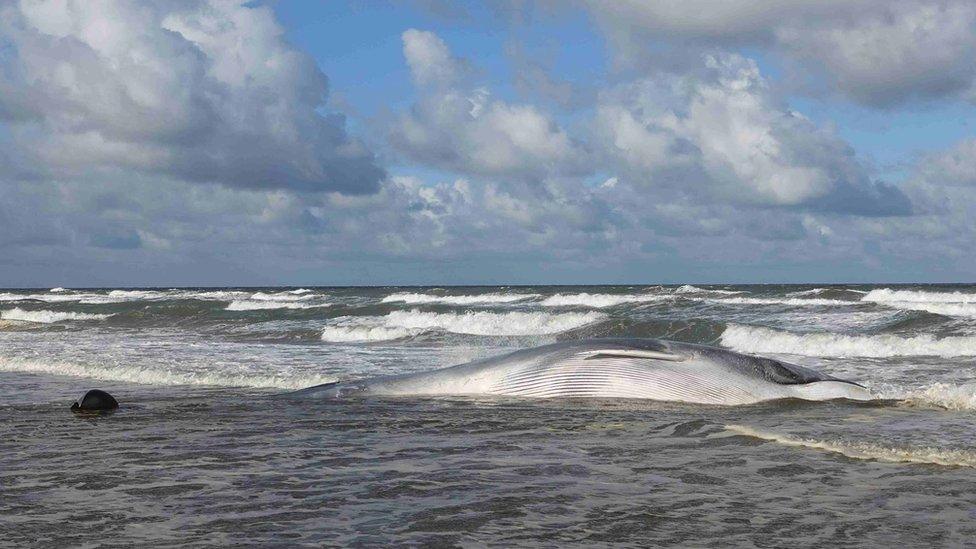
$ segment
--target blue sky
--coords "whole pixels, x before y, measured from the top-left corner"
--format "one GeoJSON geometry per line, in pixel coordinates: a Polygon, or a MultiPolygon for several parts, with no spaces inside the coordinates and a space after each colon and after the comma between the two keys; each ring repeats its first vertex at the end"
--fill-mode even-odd
{"type": "Polygon", "coordinates": [[[308,284],[378,284],[971,281],[976,247],[976,147],[972,127],[976,94],[976,5],[962,0],[743,1],[495,2],[194,2],[10,2],[0,9],[0,222],[0,286],[308,284]]]}

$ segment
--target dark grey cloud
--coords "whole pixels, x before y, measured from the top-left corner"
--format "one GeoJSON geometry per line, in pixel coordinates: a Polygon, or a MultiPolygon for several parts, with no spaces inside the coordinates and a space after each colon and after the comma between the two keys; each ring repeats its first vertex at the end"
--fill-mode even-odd
{"type": "Polygon", "coordinates": [[[311,57],[287,45],[270,9],[231,2],[193,2],[105,3],[44,1],[6,4],[0,9],[0,35],[5,46],[0,57],[0,116],[7,126],[11,150],[44,178],[69,178],[101,171],[124,170],[245,188],[288,188],[308,191],[375,192],[384,173],[366,146],[347,135],[342,115],[320,116],[328,91],[327,79],[311,57]]]}

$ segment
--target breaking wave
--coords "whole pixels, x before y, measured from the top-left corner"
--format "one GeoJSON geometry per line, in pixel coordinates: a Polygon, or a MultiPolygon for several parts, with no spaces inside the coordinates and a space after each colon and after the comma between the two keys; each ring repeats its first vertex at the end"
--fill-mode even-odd
{"type": "Polygon", "coordinates": [[[863,357],[882,358],[900,356],[934,356],[943,357],[976,356],[976,336],[951,336],[938,339],[929,334],[907,337],[886,334],[878,335],[852,335],[822,332],[814,333],[795,333],[759,327],[732,324],[727,326],[720,339],[722,345],[737,351],[751,353],[774,353],[824,357],[863,357]]]}
{"type": "Polygon", "coordinates": [[[382,298],[381,303],[401,302],[411,304],[418,304],[439,303],[459,305],[502,303],[511,303],[539,297],[539,294],[493,293],[474,295],[453,295],[447,296],[419,293],[395,293],[382,298]]]}
{"type": "Polygon", "coordinates": [[[355,342],[388,341],[402,339],[418,335],[424,331],[422,330],[391,326],[328,326],[324,328],[320,338],[324,341],[335,342],[355,342]]]}
{"type": "Polygon", "coordinates": [[[909,290],[895,290],[884,288],[872,290],[865,295],[861,300],[881,303],[894,302],[939,303],[969,303],[976,304],[976,294],[957,292],[933,292],[909,290]]]}
{"type": "Polygon", "coordinates": [[[246,311],[259,310],[282,309],[306,309],[322,307],[328,307],[329,303],[308,303],[292,301],[254,300],[234,300],[228,304],[225,310],[232,311],[246,311]]]}
{"type": "Polygon", "coordinates": [[[944,383],[935,383],[930,385],[914,389],[907,392],[899,392],[891,395],[881,394],[881,398],[891,398],[900,400],[911,406],[933,406],[950,410],[976,410],[976,383],[971,383],[960,385],[955,385],[944,383]]]}
{"type": "Polygon", "coordinates": [[[249,299],[259,301],[302,301],[311,299],[316,296],[309,295],[305,292],[297,294],[289,291],[284,292],[274,293],[255,292],[249,299]]]}
{"type": "Polygon", "coordinates": [[[553,307],[564,306],[582,306],[594,308],[604,308],[629,303],[638,303],[660,301],[670,299],[670,296],[664,295],[642,294],[601,294],[579,293],[577,294],[556,294],[541,301],[540,305],[553,307]]]}
{"type": "Polygon", "coordinates": [[[102,320],[111,316],[104,314],[94,314],[71,312],[65,312],[41,310],[29,311],[18,308],[8,310],[0,311],[0,319],[7,320],[40,323],[54,323],[68,321],[102,320]]]}
{"type": "Polygon", "coordinates": [[[117,298],[124,300],[148,300],[165,299],[172,296],[166,292],[147,290],[113,290],[108,293],[108,297],[117,298]]]}
{"type": "Polygon", "coordinates": [[[555,334],[596,322],[606,317],[602,314],[593,312],[581,313],[550,314],[541,312],[516,312],[498,313],[479,311],[471,311],[463,313],[437,313],[413,310],[409,311],[395,311],[381,317],[343,317],[323,330],[322,339],[328,341],[374,341],[400,339],[428,331],[438,330],[460,334],[491,336],[515,336],[555,334]]]}
{"type": "Polygon", "coordinates": [[[0,301],[28,301],[26,300],[41,301],[51,303],[71,302],[96,303],[110,303],[119,301],[119,299],[108,297],[107,295],[91,294],[80,294],[56,292],[53,293],[49,292],[42,294],[25,294],[5,292],[0,294],[0,301]]]}
{"type": "Polygon", "coordinates": [[[769,305],[806,306],[846,306],[855,305],[857,302],[832,299],[814,298],[763,298],[741,297],[729,297],[725,298],[708,298],[707,301],[718,303],[735,304],[769,305]]]}
{"type": "Polygon", "coordinates": [[[256,374],[225,375],[213,372],[183,372],[161,369],[131,366],[95,365],[66,362],[50,362],[34,360],[0,358],[0,371],[35,373],[89,378],[109,381],[126,382],[157,385],[208,385],[265,388],[299,389],[314,385],[332,382],[336,378],[325,376],[264,375],[256,374]]]}
{"type": "Polygon", "coordinates": [[[708,289],[702,288],[692,285],[687,285],[687,284],[679,287],[674,290],[674,293],[679,294],[702,293],[707,293],[729,295],[744,293],[744,291],[739,291],[719,289],[708,289]]]}
{"type": "Polygon", "coordinates": [[[787,446],[815,449],[840,454],[853,459],[874,460],[895,463],[933,464],[947,466],[976,467],[976,452],[969,450],[944,449],[932,447],[908,447],[904,448],[890,447],[863,442],[831,441],[801,438],[782,434],[767,432],[740,425],[726,425],[725,430],[737,434],[773,442],[787,446]]]}
{"type": "Polygon", "coordinates": [[[906,301],[886,301],[880,303],[886,306],[902,310],[919,311],[923,311],[946,316],[950,316],[976,318],[976,303],[958,303],[936,302],[906,301]]]}

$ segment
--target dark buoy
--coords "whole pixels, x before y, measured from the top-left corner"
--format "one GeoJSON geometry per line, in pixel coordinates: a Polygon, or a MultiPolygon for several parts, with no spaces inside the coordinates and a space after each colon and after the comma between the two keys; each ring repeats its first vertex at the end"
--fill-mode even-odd
{"type": "Polygon", "coordinates": [[[95,412],[110,411],[118,408],[118,403],[116,399],[107,392],[99,389],[90,389],[82,397],[71,406],[71,410],[75,412],[95,412]]]}

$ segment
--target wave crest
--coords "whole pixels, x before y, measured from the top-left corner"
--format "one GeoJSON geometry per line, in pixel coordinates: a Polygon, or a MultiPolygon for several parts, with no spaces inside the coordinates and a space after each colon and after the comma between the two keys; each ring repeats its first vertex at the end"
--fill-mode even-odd
{"type": "Polygon", "coordinates": [[[17,308],[0,311],[0,319],[7,320],[47,324],[68,321],[103,320],[112,315],[100,314],[92,314],[86,313],[37,310],[30,311],[17,308]]]}
{"type": "Polygon", "coordinates": [[[456,305],[487,304],[498,303],[511,303],[539,297],[539,294],[493,293],[469,295],[450,295],[446,296],[431,294],[402,292],[404,293],[395,293],[385,297],[380,301],[384,303],[401,302],[408,304],[417,304],[440,303],[456,305]]]}
{"type": "Polygon", "coordinates": [[[380,317],[344,317],[336,320],[334,324],[323,329],[322,339],[329,341],[374,341],[398,339],[417,335],[426,331],[438,330],[460,334],[488,336],[515,336],[555,334],[596,322],[605,318],[603,314],[594,312],[554,314],[539,312],[513,312],[499,313],[480,311],[470,311],[463,313],[443,313],[425,312],[414,309],[409,311],[395,311],[380,317]]]}
{"type": "Polygon", "coordinates": [[[715,303],[737,304],[766,305],[811,306],[847,306],[856,305],[857,301],[849,301],[819,298],[764,298],[742,297],[729,297],[725,298],[710,298],[706,300],[715,303]]]}
{"type": "Polygon", "coordinates": [[[907,405],[924,407],[933,406],[946,409],[959,411],[968,410],[976,410],[976,383],[971,383],[960,385],[953,385],[945,383],[935,383],[930,385],[911,390],[906,393],[900,393],[891,397],[901,400],[907,405]]]}
{"type": "Polygon", "coordinates": [[[841,454],[849,458],[899,463],[933,464],[947,466],[976,467],[976,452],[969,450],[960,450],[929,447],[917,447],[897,448],[861,442],[834,441],[807,439],[782,434],[767,432],[740,425],[726,425],[724,429],[733,433],[776,443],[787,446],[808,448],[841,454]]]}
{"type": "Polygon", "coordinates": [[[102,380],[157,385],[203,385],[290,389],[292,390],[335,381],[335,377],[323,376],[262,375],[254,374],[224,375],[212,372],[179,372],[170,370],[131,366],[95,365],[66,362],[50,362],[33,360],[0,358],[0,371],[33,373],[82,377],[102,380]]]}
{"type": "Polygon", "coordinates": [[[350,342],[393,341],[419,335],[423,330],[386,326],[327,326],[323,330],[320,338],[324,341],[341,343],[350,342]]]}
{"type": "Polygon", "coordinates": [[[933,292],[909,290],[894,290],[887,288],[871,290],[861,300],[881,303],[892,302],[940,303],[971,303],[976,304],[976,294],[957,292],[933,292]]]}
{"type": "Polygon", "coordinates": [[[795,333],[760,327],[737,325],[728,325],[720,338],[722,345],[737,351],[752,353],[777,353],[821,357],[860,357],[883,358],[899,356],[936,356],[943,357],[976,356],[976,336],[952,336],[939,339],[927,334],[911,337],[904,337],[892,335],[852,335],[822,332],[812,333],[795,333]]]}
{"type": "Polygon", "coordinates": [[[256,300],[234,300],[228,304],[225,310],[230,311],[248,311],[259,310],[282,309],[306,309],[324,307],[330,306],[328,303],[309,303],[290,301],[256,300]]]}
{"type": "Polygon", "coordinates": [[[670,296],[664,295],[642,294],[601,294],[579,293],[577,294],[556,294],[541,301],[540,305],[553,307],[566,306],[581,306],[593,308],[604,308],[629,303],[639,303],[659,301],[670,299],[670,296]]]}

